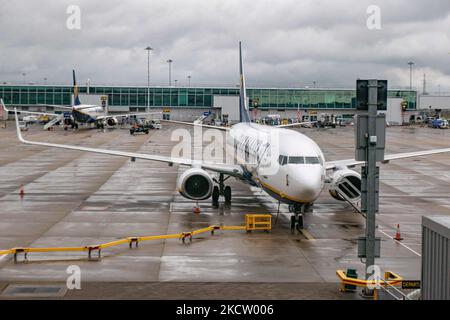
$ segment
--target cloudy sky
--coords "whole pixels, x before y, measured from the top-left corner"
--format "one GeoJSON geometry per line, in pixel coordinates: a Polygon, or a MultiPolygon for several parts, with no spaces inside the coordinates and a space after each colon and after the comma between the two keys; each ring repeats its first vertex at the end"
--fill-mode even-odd
{"type": "Polygon", "coordinates": [[[50,83],[70,83],[72,67],[77,70],[79,81],[84,83],[89,77],[92,84],[147,85],[147,52],[143,49],[149,45],[154,48],[150,59],[151,84],[164,86],[168,81],[168,58],[173,59],[172,79],[177,79],[179,85],[187,84],[187,76],[192,75],[192,85],[235,85],[238,81],[238,40],[243,41],[246,74],[248,86],[286,87],[313,86],[314,81],[318,87],[354,87],[355,78],[388,78],[391,87],[409,87],[409,61],[414,61],[413,85],[421,90],[423,76],[426,72],[428,91],[450,92],[450,0],[256,0],[167,0],[49,1],[0,0],[0,81],[44,83],[44,77],[50,83]],[[73,4],[80,8],[80,29],[74,28],[74,16],[66,10],[73,4]],[[368,29],[367,21],[371,27],[377,22],[375,11],[366,12],[371,4],[380,8],[380,29],[368,29]]]}

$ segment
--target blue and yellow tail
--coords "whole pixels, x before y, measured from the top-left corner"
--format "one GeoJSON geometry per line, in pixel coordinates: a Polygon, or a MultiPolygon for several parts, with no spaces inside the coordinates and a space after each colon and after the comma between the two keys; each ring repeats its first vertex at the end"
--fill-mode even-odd
{"type": "Polygon", "coordinates": [[[73,83],[74,101],[74,105],[76,106],[81,104],[80,99],[79,101],[78,88],[76,81],[75,70],[73,70],[73,83]]]}
{"type": "Polygon", "coordinates": [[[241,44],[241,40],[239,43],[239,47],[240,69],[240,100],[239,104],[240,122],[251,122],[249,114],[249,110],[247,104],[246,88],[245,81],[243,66],[243,62],[241,44]]]}

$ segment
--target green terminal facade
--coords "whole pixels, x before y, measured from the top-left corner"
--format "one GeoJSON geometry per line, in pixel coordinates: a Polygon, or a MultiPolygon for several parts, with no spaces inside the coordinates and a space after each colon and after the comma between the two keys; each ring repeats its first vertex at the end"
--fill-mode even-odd
{"type": "MultiPolygon", "coordinates": [[[[108,105],[118,107],[123,106],[130,110],[148,106],[153,107],[188,108],[209,108],[213,107],[214,96],[239,96],[239,88],[225,87],[218,88],[208,87],[150,87],[150,100],[148,105],[148,87],[114,86],[80,86],[79,91],[82,95],[88,93],[93,94],[108,95],[108,105]]],[[[352,89],[284,88],[247,88],[247,94],[251,108],[256,107],[262,110],[292,110],[327,109],[331,110],[355,109],[356,91],[352,89]]],[[[54,85],[0,85],[0,95],[6,105],[15,105],[23,107],[37,105],[70,105],[73,92],[72,86],[54,85]]],[[[388,90],[388,98],[403,98],[407,103],[407,110],[416,110],[417,102],[417,92],[408,90],[388,90]]]]}

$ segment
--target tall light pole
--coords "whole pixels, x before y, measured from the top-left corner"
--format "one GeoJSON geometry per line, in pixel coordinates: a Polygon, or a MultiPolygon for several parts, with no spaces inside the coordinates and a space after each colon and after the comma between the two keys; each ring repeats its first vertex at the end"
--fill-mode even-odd
{"type": "Polygon", "coordinates": [[[412,90],[412,68],[415,63],[411,61],[410,60],[407,64],[409,65],[410,69],[410,90],[412,90]]]}
{"type": "Polygon", "coordinates": [[[144,49],[147,50],[148,54],[148,66],[147,70],[148,75],[147,90],[147,112],[149,112],[150,106],[150,51],[151,51],[154,49],[149,46],[144,49]]]}
{"type": "Polygon", "coordinates": [[[188,80],[188,87],[190,87],[191,83],[191,75],[189,75],[187,76],[188,80]]]}
{"type": "Polygon", "coordinates": [[[176,79],[174,80],[175,86],[176,88],[177,84],[178,80],[176,79]]]}
{"type": "Polygon", "coordinates": [[[169,65],[169,86],[171,86],[171,65],[173,61],[172,59],[169,59],[166,61],[169,65]]]}

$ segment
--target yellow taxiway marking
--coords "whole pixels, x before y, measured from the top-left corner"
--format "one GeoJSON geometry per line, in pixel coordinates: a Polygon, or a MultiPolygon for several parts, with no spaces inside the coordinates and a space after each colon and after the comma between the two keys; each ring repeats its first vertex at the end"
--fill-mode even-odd
{"type": "Polygon", "coordinates": [[[309,240],[311,241],[315,241],[316,240],[307,230],[303,229],[301,229],[301,233],[309,240]]]}

